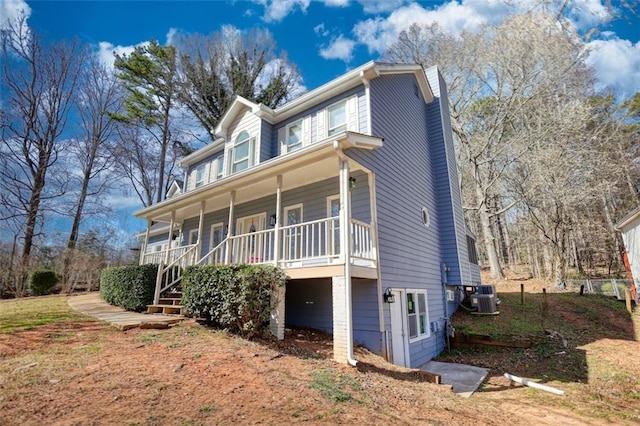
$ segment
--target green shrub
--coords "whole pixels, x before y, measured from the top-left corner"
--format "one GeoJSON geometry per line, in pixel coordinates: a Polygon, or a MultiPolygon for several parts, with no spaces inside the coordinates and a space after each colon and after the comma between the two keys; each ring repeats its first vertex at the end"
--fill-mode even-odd
{"type": "Polygon", "coordinates": [[[29,277],[29,290],[30,294],[34,296],[38,296],[42,295],[49,294],[53,288],[60,280],[54,271],[47,269],[38,269],[33,271],[32,271],[29,277]]]}
{"type": "Polygon", "coordinates": [[[147,264],[138,266],[126,266],[107,268],[102,271],[100,281],[100,293],[103,299],[110,304],[122,307],[128,310],[137,311],[144,311],[148,305],[153,303],[158,268],[158,264],[147,264]]]}
{"type": "Polygon", "coordinates": [[[197,317],[203,318],[210,323],[250,337],[267,330],[271,311],[277,288],[283,286],[285,282],[285,274],[278,268],[267,265],[255,265],[236,264],[228,265],[195,266],[186,268],[182,281],[183,295],[183,304],[187,312],[197,317]]]}

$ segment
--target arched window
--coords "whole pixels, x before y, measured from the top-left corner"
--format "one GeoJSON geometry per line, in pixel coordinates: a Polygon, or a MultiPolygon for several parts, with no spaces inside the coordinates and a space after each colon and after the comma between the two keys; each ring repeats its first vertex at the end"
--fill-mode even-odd
{"type": "Polygon", "coordinates": [[[236,138],[233,149],[233,155],[232,172],[235,173],[246,169],[252,165],[254,160],[255,142],[255,138],[251,138],[249,133],[246,131],[242,131],[236,138]]]}

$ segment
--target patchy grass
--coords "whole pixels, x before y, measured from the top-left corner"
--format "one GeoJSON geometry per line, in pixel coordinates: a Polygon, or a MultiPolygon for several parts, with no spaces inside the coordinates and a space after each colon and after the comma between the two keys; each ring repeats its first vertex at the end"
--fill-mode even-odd
{"type": "Polygon", "coordinates": [[[0,334],[11,333],[18,330],[27,330],[47,324],[65,322],[71,322],[85,317],[79,314],[70,307],[67,302],[68,297],[53,296],[48,297],[38,297],[23,299],[6,300],[0,301],[0,334]]]}
{"type": "Polygon", "coordinates": [[[362,388],[359,383],[355,378],[351,376],[332,369],[323,369],[312,373],[312,380],[308,386],[318,391],[324,397],[337,402],[345,402],[353,399],[352,394],[348,390],[358,391],[362,388]]]}
{"type": "Polygon", "coordinates": [[[640,410],[628,407],[640,407],[637,396],[640,391],[640,369],[628,359],[629,354],[640,350],[638,341],[640,321],[637,313],[629,316],[624,303],[613,298],[594,295],[580,296],[576,293],[546,293],[546,304],[543,293],[526,293],[523,305],[519,293],[503,293],[499,293],[499,316],[475,316],[459,310],[452,318],[454,327],[469,334],[484,334],[503,341],[530,341],[533,347],[527,349],[481,347],[470,349],[455,349],[446,351],[439,357],[440,361],[465,363],[490,369],[490,377],[479,392],[492,392],[506,382],[500,376],[506,372],[563,389],[582,401],[555,398],[537,390],[525,389],[526,394],[541,404],[569,407],[577,413],[591,415],[614,422],[640,419],[640,410]]]}

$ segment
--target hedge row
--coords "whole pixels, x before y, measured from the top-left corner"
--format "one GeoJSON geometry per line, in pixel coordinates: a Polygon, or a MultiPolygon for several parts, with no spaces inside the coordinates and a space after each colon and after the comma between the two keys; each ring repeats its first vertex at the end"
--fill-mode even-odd
{"type": "Polygon", "coordinates": [[[33,296],[37,296],[49,294],[51,291],[60,280],[58,276],[54,271],[47,269],[38,269],[31,272],[29,276],[29,293],[33,296]]]}
{"type": "Polygon", "coordinates": [[[183,297],[182,302],[186,311],[194,316],[204,319],[214,325],[249,337],[267,331],[272,307],[277,301],[277,288],[285,285],[285,275],[280,269],[273,266],[263,265],[232,264],[226,265],[195,266],[186,268],[182,280],[183,297]]]}
{"type": "Polygon", "coordinates": [[[102,271],[100,279],[100,293],[103,299],[110,304],[122,307],[128,310],[137,311],[144,311],[148,305],[153,303],[158,268],[158,264],[146,264],[138,266],[126,266],[107,268],[102,271]]]}

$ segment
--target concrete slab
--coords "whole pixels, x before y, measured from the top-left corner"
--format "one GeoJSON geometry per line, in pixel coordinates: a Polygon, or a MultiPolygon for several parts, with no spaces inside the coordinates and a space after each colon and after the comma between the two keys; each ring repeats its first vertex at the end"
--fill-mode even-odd
{"type": "Polygon", "coordinates": [[[153,323],[154,324],[172,324],[182,321],[182,317],[171,316],[159,314],[146,314],[127,311],[122,308],[111,305],[102,300],[98,292],[93,292],[77,296],[70,297],[68,301],[69,306],[75,310],[85,315],[107,322],[116,327],[124,331],[133,328],[139,327],[143,324],[153,323]]]}
{"type": "Polygon", "coordinates": [[[488,373],[486,369],[469,365],[430,361],[419,368],[422,370],[433,374],[437,374],[441,376],[441,383],[452,385],[453,392],[463,397],[468,398],[474,393],[484,380],[488,373]]]}

